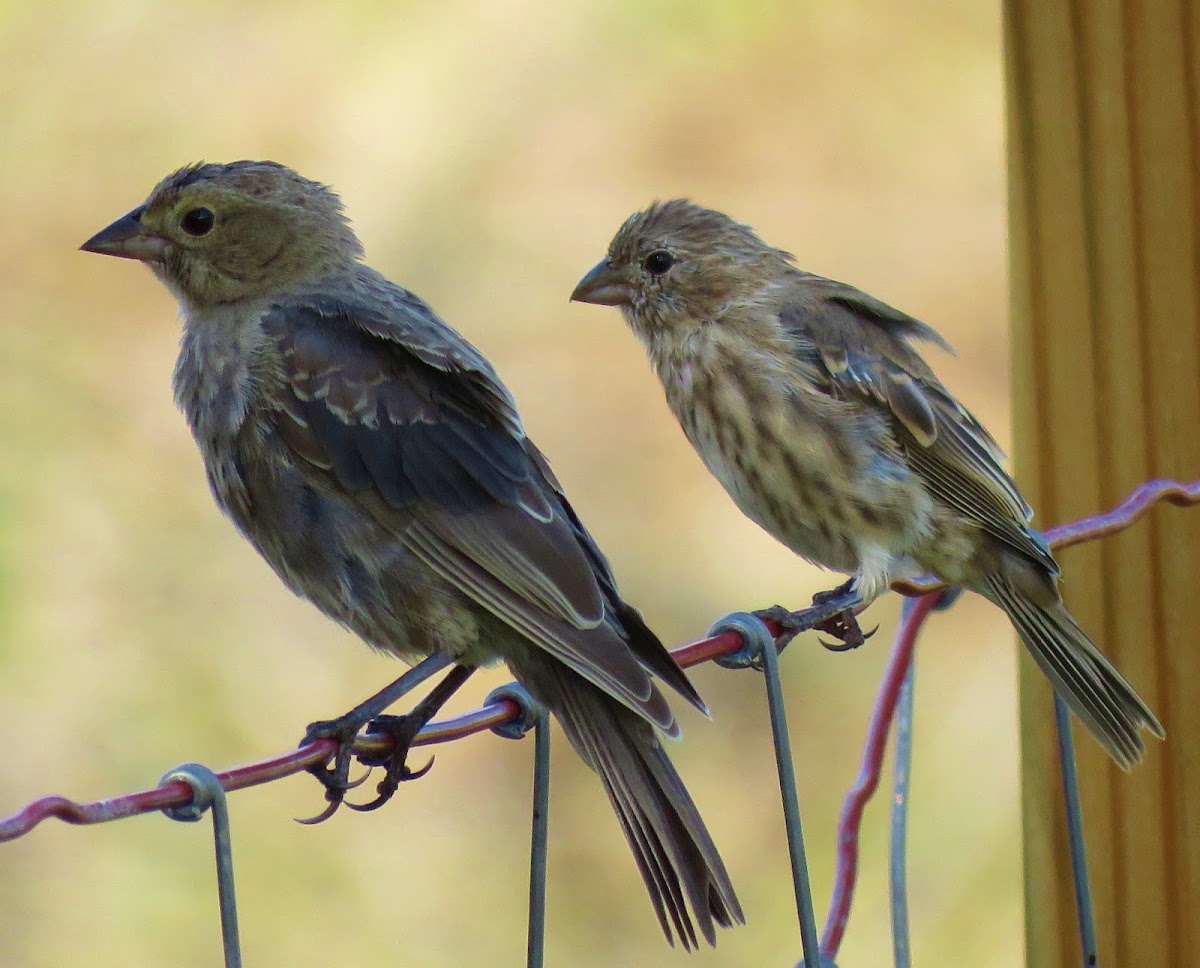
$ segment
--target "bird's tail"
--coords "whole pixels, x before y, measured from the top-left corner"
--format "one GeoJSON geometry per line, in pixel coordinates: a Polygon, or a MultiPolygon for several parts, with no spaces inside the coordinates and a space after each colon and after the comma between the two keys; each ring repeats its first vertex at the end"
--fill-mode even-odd
{"type": "Polygon", "coordinates": [[[666,754],[653,727],[641,717],[563,665],[543,660],[535,664],[509,660],[510,668],[527,689],[555,715],[576,752],[599,774],[641,872],[662,929],[673,946],[676,934],[687,951],[698,946],[696,926],[711,946],[716,944],[715,924],[726,928],[744,922],[744,916],[722,860],[691,797],[666,754]]]}
{"type": "Polygon", "coordinates": [[[1156,717],[1130,684],[1099,650],[1075,621],[1055,594],[1050,604],[1042,604],[1004,575],[990,575],[980,591],[1006,612],[1034,659],[1072,711],[1089,730],[1122,769],[1127,771],[1140,762],[1145,752],[1140,730],[1145,728],[1160,739],[1165,738],[1164,730],[1156,717]]]}

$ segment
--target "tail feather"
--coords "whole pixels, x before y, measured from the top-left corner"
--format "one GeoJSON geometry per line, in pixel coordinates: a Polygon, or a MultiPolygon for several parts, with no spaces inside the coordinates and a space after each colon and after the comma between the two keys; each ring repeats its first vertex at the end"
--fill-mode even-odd
{"type": "Polygon", "coordinates": [[[1166,735],[1159,721],[1130,684],[1099,650],[1075,621],[1061,602],[1043,606],[1024,594],[1001,574],[987,577],[984,594],[1006,612],[1034,659],[1073,712],[1096,738],[1121,768],[1127,771],[1140,762],[1146,751],[1140,732],[1144,728],[1162,740],[1166,735]]]}
{"type": "Polygon", "coordinates": [[[691,798],[665,752],[652,725],[562,664],[541,658],[535,663],[509,660],[510,668],[536,698],[551,709],[577,753],[598,773],[632,851],[665,936],[674,945],[676,936],[687,951],[698,946],[697,930],[710,945],[717,943],[715,926],[730,927],[745,920],[723,862],[691,798]]]}
{"type": "Polygon", "coordinates": [[[598,772],[603,779],[627,840],[631,846],[642,877],[647,886],[658,921],[668,939],[672,939],[672,927],[688,951],[697,945],[695,930],[691,922],[679,878],[675,876],[669,855],[661,839],[646,816],[635,810],[621,809],[620,803],[640,803],[647,793],[644,789],[634,790],[622,774],[620,767],[609,750],[602,746],[597,747],[590,736],[581,735],[580,750],[587,748],[586,762],[600,764],[598,772]]]}

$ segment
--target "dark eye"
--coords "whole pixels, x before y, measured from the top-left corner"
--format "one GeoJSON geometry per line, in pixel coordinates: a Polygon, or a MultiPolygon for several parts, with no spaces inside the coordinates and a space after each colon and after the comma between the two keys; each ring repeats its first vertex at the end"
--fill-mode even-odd
{"type": "Polygon", "coordinates": [[[653,275],[661,275],[667,272],[674,264],[674,258],[667,252],[660,249],[649,254],[644,261],[644,268],[653,275]]]}
{"type": "Polygon", "coordinates": [[[201,207],[190,210],[182,217],[181,226],[185,232],[195,237],[205,236],[212,228],[214,223],[214,215],[209,209],[201,207]]]}

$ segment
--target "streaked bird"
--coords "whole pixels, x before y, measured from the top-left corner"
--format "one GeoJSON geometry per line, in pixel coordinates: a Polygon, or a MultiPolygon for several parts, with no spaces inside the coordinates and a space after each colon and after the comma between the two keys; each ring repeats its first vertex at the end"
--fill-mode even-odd
{"type": "Polygon", "coordinates": [[[351,744],[365,722],[397,739],[375,807],[413,774],[405,764],[408,743],[441,703],[481,664],[501,659],[531,694],[553,712],[580,757],[599,774],[640,869],[664,933],[689,948],[744,918],[724,864],[658,736],[678,737],[680,730],[654,675],[704,711],[700,696],[635,608],[623,601],[608,563],[576,515],[541,453],[527,437],[513,399],[487,360],[421,300],[361,263],[362,249],[334,192],[274,162],[241,162],[187,166],[163,180],[144,203],[90,239],[83,250],[143,261],[180,302],[184,334],[174,379],[176,397],[195,435],[217,503],[290,589],[380,651],[422,664],[388,690],[337,720],[313,724],[306,739],[329,736],[341,744],[334,768],[317,771],[328,789],[328,817],[344,797],[351,744]],[[453,664],[450,673],[408,717],[378,717],[378,713],[416,681],[453,664]]]}
{"type": "Polygon", "coordinates": [[[1004,610],[1040,668],[1080,720],[1122,768],[1130,769],[1144,756],[1143,728],[1162,739],[1164,730],[1149,708],[1067,612],[1058,590],[1059,567],[1042,537],[1028,526],[1033,512],[1002,465],[1003,456],[990,434],[948,391],[914,348],[919,341],[950,349],[933,329],[856,288],[797,269],[790,254],[765,244],[747,225],[682,199],[653,205],[627,219],[612,241],[606,257],[582,279],[571,299],[616,307],[644,345],[687,438],[742,511],[799,556],[849,576],[860,604],[867,605],[898,579],[926,572],[981,594],[1004,610]]]}

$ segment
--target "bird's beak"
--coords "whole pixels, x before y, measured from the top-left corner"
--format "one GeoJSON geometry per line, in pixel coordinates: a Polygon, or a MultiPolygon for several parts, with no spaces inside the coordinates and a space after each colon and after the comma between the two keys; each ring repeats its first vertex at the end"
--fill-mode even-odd
{"type": "Polygon", "coordinates": [[[170,245],[166,239],[148,232],[141,224],[141,217],[145,209],[143,205],[116,221],[90,238],[79,248],[83,251],[148,262],[159,261],[163,259],[170,245]]]}
{"type": "Polygon", "coordinates": [[[608,261],[603,260],[587,273],[572,292],[570,300],[580,302],[610,306],[629,305],[632,301],[632,293],[630,287],[620,274],[608,261]]]}

